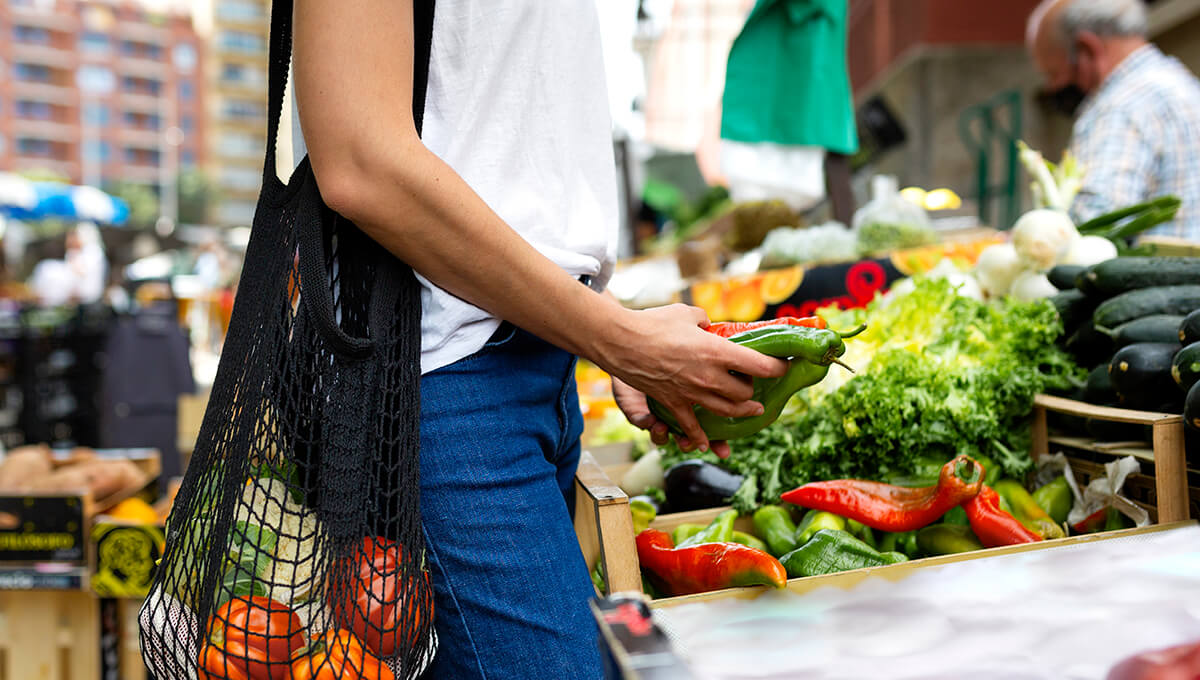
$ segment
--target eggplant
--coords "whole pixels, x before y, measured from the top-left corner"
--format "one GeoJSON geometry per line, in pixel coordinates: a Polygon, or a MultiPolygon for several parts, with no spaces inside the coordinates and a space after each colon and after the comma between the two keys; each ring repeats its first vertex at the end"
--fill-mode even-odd
{"type": "Polygon", "coordinates": [[[697,459],[691,459],[673,465],[664,474],[664,490],[668,504],[674,512],[679,512],[717,507],[727,505],[742,483],[744,478],[713,464],[697,459]]]}

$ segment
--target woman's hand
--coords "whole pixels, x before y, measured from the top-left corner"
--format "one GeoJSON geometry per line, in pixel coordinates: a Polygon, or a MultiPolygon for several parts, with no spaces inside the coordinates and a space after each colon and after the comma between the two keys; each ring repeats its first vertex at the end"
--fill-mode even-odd
{"type": "Polygon", "coordinates": [[[751,400],[754,391],[749,377],[779,377],[787,371],[787,361],[767,356],[704,331],[710,322],[702,309],[682,305],[673,305],[642,311],[627,311],[600,344],[593,360],[613,376],[614,399],[632,424],[649,430],[656,444],[665,443],[666,425],[652,415],[646,405],[646,395],[652,396],[675,415],[684,434],[676,439],[683,451],[712,448],[721,458],[729,455],[728,443],[711,443],[699,425],[691,406],[700,405],[719,415],[730,417],[747,417],[762,414],[764,405],[751,400]]]}

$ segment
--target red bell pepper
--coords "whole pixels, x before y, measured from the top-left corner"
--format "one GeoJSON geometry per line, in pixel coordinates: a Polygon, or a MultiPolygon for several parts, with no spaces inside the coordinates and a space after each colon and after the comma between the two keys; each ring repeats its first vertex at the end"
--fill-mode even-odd
{"type": "Polygon", "coordinates": [[[827,322],[819,316],[809,317],[783,317],[752,322],[718,322],[712,323],[705,329],[709,332],[724,338],[728,338],[739,333],[759,328],[773,326],[797,326],[821,329],[827,328],[827,322]]]}
{"type": "Polygon", "coordinates": [[[984,547],[994,547],[1035,542],[1043,540],[1041,536],[1027,528],[1013,516],[1000,508],[1000,496],[993,488],[984,485],[978,494],[963,505],[973,533],[977,536],[984,547]]]}
{"type": "Polygon", "coordinates": [[[892,532],[902,532],[916,530],[934,523],[948,511],[975,496],[983,485],[984,472],[981,464],[966,456],[959,456],[942,466],[937,486],[910,488],[863,480],[835,480],[811,483],[781,494],[781,500],[804,507],[833,513],[875,529],[892,532]]]}
{"type": "Polygon", "coordinates": [[[781,588],[786,585],[787,577],[786,571],[778,559],[761,550],[735,543],[708,543],[676,548],[669,534],[655,529],[645,529],[635,538],[640,566],[649,571],[670,595],[683,595],[740,586],[765,585],[781,588]]]}
{"type": "Polygon", "coordinates": [[[290,657],[305,645],[302,625],[297,614],[289,607],[265,596],[234,597],[217,610],[208,620],[208,631],[204,646],[199,655],[199,678],[231,680],[286,680],[290,672],[290,657]]]}

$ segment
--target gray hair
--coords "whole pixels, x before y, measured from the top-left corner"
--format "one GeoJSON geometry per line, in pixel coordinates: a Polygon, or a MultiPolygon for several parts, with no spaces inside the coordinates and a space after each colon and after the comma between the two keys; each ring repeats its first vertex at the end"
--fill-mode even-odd
{"type": "Polygon", "coordinates": [[[1148,30],[1147,10],[1142,0],[1067,0],[1058,18],[1058,27],[1059,37],[1073,60],[1075,55],[1075,37],[1084,32],[1089,32],[1101,37],[1146,37],[1148,30]]]}

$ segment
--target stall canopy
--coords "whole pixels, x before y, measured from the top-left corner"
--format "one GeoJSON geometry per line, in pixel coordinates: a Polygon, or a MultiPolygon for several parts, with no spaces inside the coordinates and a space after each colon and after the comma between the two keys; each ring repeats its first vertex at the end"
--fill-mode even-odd
{"type": "Polygon", "coordinates": [[[129,206],[122,200],[91,186],[79,186],[50,182],[31,181],[14,174],[0,173],[0,215],[26,220],[50,218],[86,220],[108,225],[121,226],[129,217],[129,206]]]}

